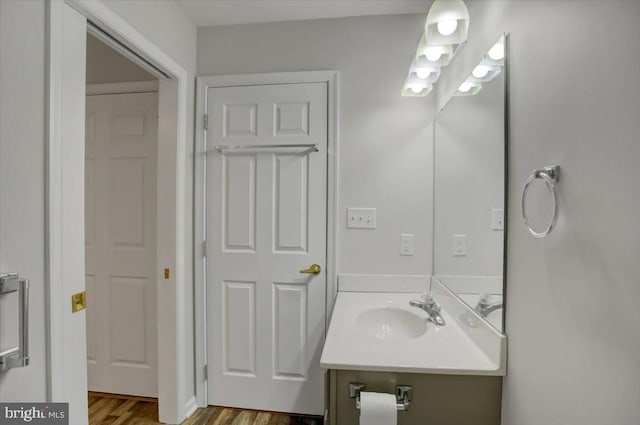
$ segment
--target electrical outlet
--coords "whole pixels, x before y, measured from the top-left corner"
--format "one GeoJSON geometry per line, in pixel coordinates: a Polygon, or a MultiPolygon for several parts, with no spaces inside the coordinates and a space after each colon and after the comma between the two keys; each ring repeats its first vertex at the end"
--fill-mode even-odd
{"type": "Polygon", "coordinates": [[[376,229],[376,208],[347,208],[347,228],[368,229],[376,229]]]}
{"type": "Polygon", "coordinates": [[[467,256],[467,234],[453,234],[453,256],[467,256]]]}
{"type": "Polygon", "coordinates": [[[504,230],[504,210],[500,208],[501,209],[495,208],[497,209],[492,209],[491,214],[492,212],[491,219],[491,224],[492,230],[504,230]]]}
{"type": "Polygon", "coordinates": [[[400,255],[405,256],[412,256],[414,252],[414,234],[401,234],[400,255]]]}

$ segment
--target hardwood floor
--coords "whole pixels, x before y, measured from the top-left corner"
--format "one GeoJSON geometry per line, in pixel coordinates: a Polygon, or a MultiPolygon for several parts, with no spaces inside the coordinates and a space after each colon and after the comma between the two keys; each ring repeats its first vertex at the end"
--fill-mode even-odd
{"type": "MultiPolygon", "coordinates": [[[[156,399],[97,393],[89,393],[89,425],[161,425],[158,419],[158,407],[156,399]]],[[[284,414],[210,406],[206,408],[199,409],[182,425],[322,425],[323,421],[321,417],[299,416],[292,416],[284,414]]]]}

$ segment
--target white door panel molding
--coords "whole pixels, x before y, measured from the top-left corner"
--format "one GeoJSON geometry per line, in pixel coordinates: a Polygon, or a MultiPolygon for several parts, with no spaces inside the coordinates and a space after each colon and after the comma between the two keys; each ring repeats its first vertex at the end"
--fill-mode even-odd
{"type": "MultiPolygon", "coordinates": [[[[207,98],[203,99],[203,78],[199,82],[199,107],[206,111],[209,130],[201,132],[207,144],[207,245],[207,307],[196,304],[197,365],[208,364],[209,376],[208,397],[203,397],[207,384],[204,376],[197,380],[199,405],[210,403],[312,414],[323,414],[322,377],[318,357],[325,332],[327,299],[332,305],[334,258],[335,152],[336,72],[317,72],[225,77],[211,77],[207,98]],[[297,148],[240,149],[218,152],[212,149],[214,145],[241,146],[317,144],[318,152],[297,148]],[[210,312],[207,321],[208,351],[204,346],[203,324],[199,319],[205,309],[210,312]],[[324,268],[318,276],[298,273],[315,262],[324,268]],[[293,393],[306,394],[294,399],[283,395],[293,393]],[[229,388],[239,388],[237,394],[229,394],[229,388]],[[327,278],[331,280],[330,289],[326,288],[327,278]]],[[[204,193],[196,199],[196,253],[205,254],[198,242],[204,240],[204,193]]],[[[196,182],[205,173],[196,163],[196,182]]],[[[203,278],[205,270],[200,270],[196,258],[196,274],[203,278]]],[[[196,293],[205,293],[197,278],[196,293]]],[[[204,126],[204,118],[197,121],[204,126]]]]}

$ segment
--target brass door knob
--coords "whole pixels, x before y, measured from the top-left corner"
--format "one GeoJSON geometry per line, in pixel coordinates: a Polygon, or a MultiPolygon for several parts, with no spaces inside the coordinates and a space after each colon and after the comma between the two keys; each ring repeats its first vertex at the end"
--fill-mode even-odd
{"type": "Polygon", "coordinates": [[[298,271],[301,273],[314,274],[319,274],[321,271],[321,266],[317,264],[313,264],[307,269],[302,270],[298,271]]]}

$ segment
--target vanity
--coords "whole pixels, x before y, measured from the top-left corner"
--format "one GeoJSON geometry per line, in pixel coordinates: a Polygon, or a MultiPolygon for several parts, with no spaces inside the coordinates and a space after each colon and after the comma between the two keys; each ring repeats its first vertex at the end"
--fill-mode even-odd
{"type": "MultiPolygon", "coordinates": [[[[428,321],[426,312],[409,305],[410,300],[419,300],[422,294],[418,292],[359,292],[341,291],[337,298],[320,364],[325,370],[325,404],[328,408],[328,420],[331,425],[358,424],[359,416],[353,385],[365,385],[360,390],[396,394],[399,388],[410,387],[411,393],[407,405],[407,410],[398,412],[398,424],[408,424],[495,425],[500,423],[502,377],[505,371],[506,359],[506,337],[481,318],[436,279],[427,284],[441,308],[441,314],[445,324],[440,326],[428,321]]],[[[402,403],[403,395],[398,394],[398,403],[402,403]]]]}
{"type": "Polygon", "coordinates": [[[436,118],[434,123],[433,254],[433,273],[421,279],[409,279],[413,284],[399,284],[390,276],[388,286],[359,284],[354,286],[340,276],[337,296],[321,359],[321,365],[325,371],[325,403],[328,423],[332,425],[352,425],[360,423],[360,392],[386,393],[395,395],[398,425],[500,425],[502,380],[506,370],[507,339],[504,333],[504,276],[506,181],[506,86],[505,53],[506,35],[494,44],[436,118]]]}

